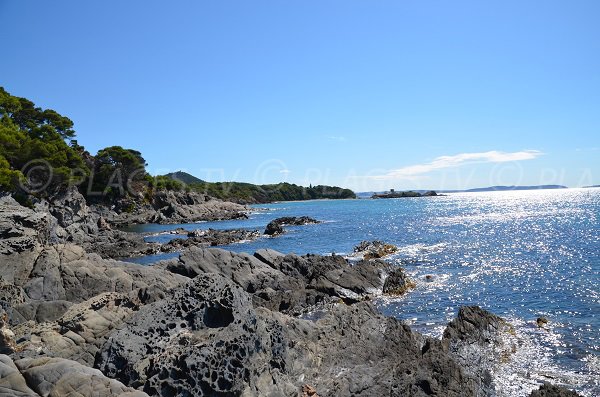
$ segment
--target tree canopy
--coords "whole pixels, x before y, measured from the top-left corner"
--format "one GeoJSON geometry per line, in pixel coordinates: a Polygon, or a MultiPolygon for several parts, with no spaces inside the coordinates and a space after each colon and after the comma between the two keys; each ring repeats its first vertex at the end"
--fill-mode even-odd
{"type": "Polygon", "coordinates": [[[89,169],[76,149],[70,146],[67,142],[75,137],[72,121],[53,110],[36,107],[33,102],[26,99],[13,96],[0,87],[0,159],[0,190],[13,190],[17,188],[17,182],[26,180],[30,187],[41,184],[53,186],[78,180],[89,174],[89,169]]]}

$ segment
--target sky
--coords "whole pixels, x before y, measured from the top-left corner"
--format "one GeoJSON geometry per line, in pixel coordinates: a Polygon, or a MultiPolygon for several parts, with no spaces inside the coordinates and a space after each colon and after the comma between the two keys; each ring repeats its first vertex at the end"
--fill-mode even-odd
{"type": "Polygon", "coordinates": [[[103,147],[117,145],[141,151],[153,175],[182,170],[207,180],[270,183],[284,181],[304,185],[331,184],[362,191],[397,189],[460,189],[496,185],[560,184],[575,187],[600,183],[600,1],[372,1],[342,0],[320,1],[162,1],[0,0],[0,83],[10,94],[27,98],[44,108],[51,108],[74,120],[78,142],[94,154],[103,147]]]}

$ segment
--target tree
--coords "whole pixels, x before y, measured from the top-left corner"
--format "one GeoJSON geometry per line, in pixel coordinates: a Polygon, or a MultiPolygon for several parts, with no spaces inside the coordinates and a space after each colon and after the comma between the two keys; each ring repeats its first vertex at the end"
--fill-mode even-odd
{"type": "Polygon", "coordinates": [[[92,176],[93,180],[92,184],[94,192],[102,192],[103,195],[109,195],[113,197],[124,196],[128,192],[137,191],[139,186],[147,181],[147,173],[145,169],[147,164],[140,152],[132,149],[126,149],[120,146],[111,146],[99,151],[95,157],[94,172],[92,176]]]}
{"type": "MultiPolygon", "coordinates": [[[[10,173],[10,180],[20,179],[24,174],[27,178],[24,185],[40,185],[51,189],[58,186],[80,181],[82,175],[89,175],[89,169],[85,163],[79,151],[67,144],[66,140],[72,140],[75,136],[72,121],[52,110],[43,110],[27,99],[13,96],[0,87],[0,155],[4,160],[2,168],[4,176],[10,173]]],[[[14,183],[7,185],[7,178],[3,177],[3,189],[17,189],[14,183]]],[[[45,192],[36,192],[43,195],[45,192]]]]}

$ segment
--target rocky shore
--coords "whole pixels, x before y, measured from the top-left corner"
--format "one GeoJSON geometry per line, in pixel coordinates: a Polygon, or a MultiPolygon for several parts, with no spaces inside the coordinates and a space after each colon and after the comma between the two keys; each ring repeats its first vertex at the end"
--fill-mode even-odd
{"type": "MultiPolygon", "coordinates": [[[[112,260],[111,252],[125,253],[147,248],[141,237],[113,230],[122,218],[87,207],[75,194],[27,209],[6,196],[0,199],[0,396],[303,396],[497,396],[491,373],[493,366],[510,357],[511,327],[504,320],[477,307],[464,307],[448,326],[441,341],[421,335],[397,319],[381,315],[371,301],[385,292],[396,293],[410,282],[402,270],[374,257],[351,262],[340,256],[286,255],[267,249],[249,255],[202,247],[202,233],[191,237],[197,244],[171,243],[184,250],[178,258],[146,266],[112,260]]],[[[190,214],[193,219],[235,213],[237,207],[213,203],[222,210],[209,211],[203,203],[191,201],[174,210],[157,211],[171,221],[190,214]]],[[[567,390],[545,384],[531,396],[571,396],[567,390]]],[[[134,214],[127,219],[147,219],[134,214]]]]}

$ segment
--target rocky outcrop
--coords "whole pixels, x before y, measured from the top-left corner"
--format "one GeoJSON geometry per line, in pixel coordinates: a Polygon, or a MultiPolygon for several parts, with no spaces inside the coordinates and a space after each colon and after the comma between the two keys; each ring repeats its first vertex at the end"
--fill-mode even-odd
{"type": "Polygon", "coordinates": [[[403,295],[409,290],[416,286],[414,282],[406,275],[404,269],[400,268],[395,268],[385,280],[383,287],[383,293],[391,295],[403,295]]]}
{"type": "Polygon", "coordinates": [[[148,202],[136,197],[120,199],[114,206],[114,210],[108,209],[102,205],[96,205],[92,207],[94,211],[103,217],[108,223],[115,225],[121,225],[145,223],[159,223],[163,224],[186,223],[201,221],[210,221],[232,219],[246,218],[247,207],[239,204],[220,200],[201,193],[178,191],[161,191],[153,193],[148,202]]]}
{"type": "Polygon", "coordinates": [[[372,241],[363,241],[353,249],[353,256],[361,256],[365,259],[373,259],[382,258],[392,254],[398,251],[398,249],[395,245],[386,243],[378,240],[372,241]]]}
{"type": "Polygon", "coordinates": [[[260,237],[261,233],[257,230],[232,229],[230,230],[217,230],[213,229],[203,230],[198,230],[187,233],[188,238],[176,238],[160,246],[160,252],[170,252],[179,251],[191,247],[201,247],[220,246],[243,242],[251,241],[260,237]]]}
{"type": "MultiPolygon", "coordinates": [[[[114,229],[72,201],[78,197],[67,195],[61,198],[67,207],[50,212],[22,207],[8,199],[0,200],[0,348],[0,384],[0,395],[35,396],[118,396],[129,397],[156,396],[353,396],[465,396],[490,395],[494,392],[493,365],[512,351],[504,336],[513,330],[504,320],[477,307],[463,307],[440,341],[422,336],[398,320],[380,315],[369,299],[383,292],[398,292],[410,283],[403,271],[377,259],[350,262],[341,256],[285,255],[272,250],[259,250],[253,255],[232,253],[221,249],[189,247],[177,258],[149,267],[105,259],[63,239],[67,229],[95,238],[114,229]]],[[[541,387],[539,393],[555,393],[555,388],[541,387]]],[[[203,232],[193,234],[189,239],[203,239],[203,232]]]]}
{"type": "Polygon", "coordinates": [[[14,356],[22,358],[44,355],[55,357],[60,357],[76,361],[86,365],[93,365],[98,351],[112,331],[119,326],[142,306],[142,300],[134,294],[102,293],[82,303],[70,306],[60,318],[54,321],[28,321],[12,327],[18,341],[14,356]]]}
{"type": "Polygon", "coordinates": [[[51,224],[50,214],[45,213],[37,213],[27,208],[20,205],[10,196],[0,197],[0,255],[5,255],[23,252],[31,249],[38,245],[47,244],[50,238],[51,224]]]}
{"type": "Polygon", "coordinates": [[[165,262],[159,265],[172,272],[191,278],[207,273],[223,274],[247,292],[252,293],[255,304],[271,309],[295,315],[303,313],[317,305],[335,302],[341,300],[347,303],[356,303],[382,291],[383,281],[389,265],[380,261],[363,261],[353,265],[341,256],[326,256],[312,255],[298,256],[293,254],[285,255],[272,250],[259,250],[252,256],[244,253],[238,254],[214,248],[208,249],[192,248],[182,253],[178,259],[165,262]]]}
{"type": "Polygon", "coordinates": [[[466,372],[474,377],[477,381],[478,387],[483,395],[493,395],[496,388],[494,377],[494,368],[500,362],[508,360],[515,350],[518,343],[514,336],[515,332],[512,326],[503,319],[477,306],[465,306],[460,308],[457,318],[450,322],[444,332],[442,339],[442,343],[446,351],[459,362],[466,372]]]}
{"type": "Polygon", "coordinates": [[[582,397],[577,393],[569,390],[565,388],[549,384],[550,383],[545,383],[537,390],[532,391],[529,397],[582,397]]]}
{"type": "Polygon", "coordinates": [[[269,223],[266,227],[264,234],[274,236],[285,233],[283,226],[295,226],[320,223],[320,222],[312,218],[305,216],[299,217],[285,217],[277,218],[269,223]]]}
{"type": "Polygon", "coordinates": [[[297,396],[310,383],[313,394],[344,396],[411,395],[467,396],[474,395],[472,383],[455,362],[444,353],[440,343],[413,333],[397,320],[380,316],[370,304],[364,303],[351,306],[338,305],[316,322],[302,320],[253,306],[250,295],[225,277],[214,274],[202,274],[176,290],[164,300],[145,306],[108,339],[101,352],[97,365],[106,374],[152,395],[168,396],[185,394],[192,396],[217,395],[272,395],[297,396]]]}

